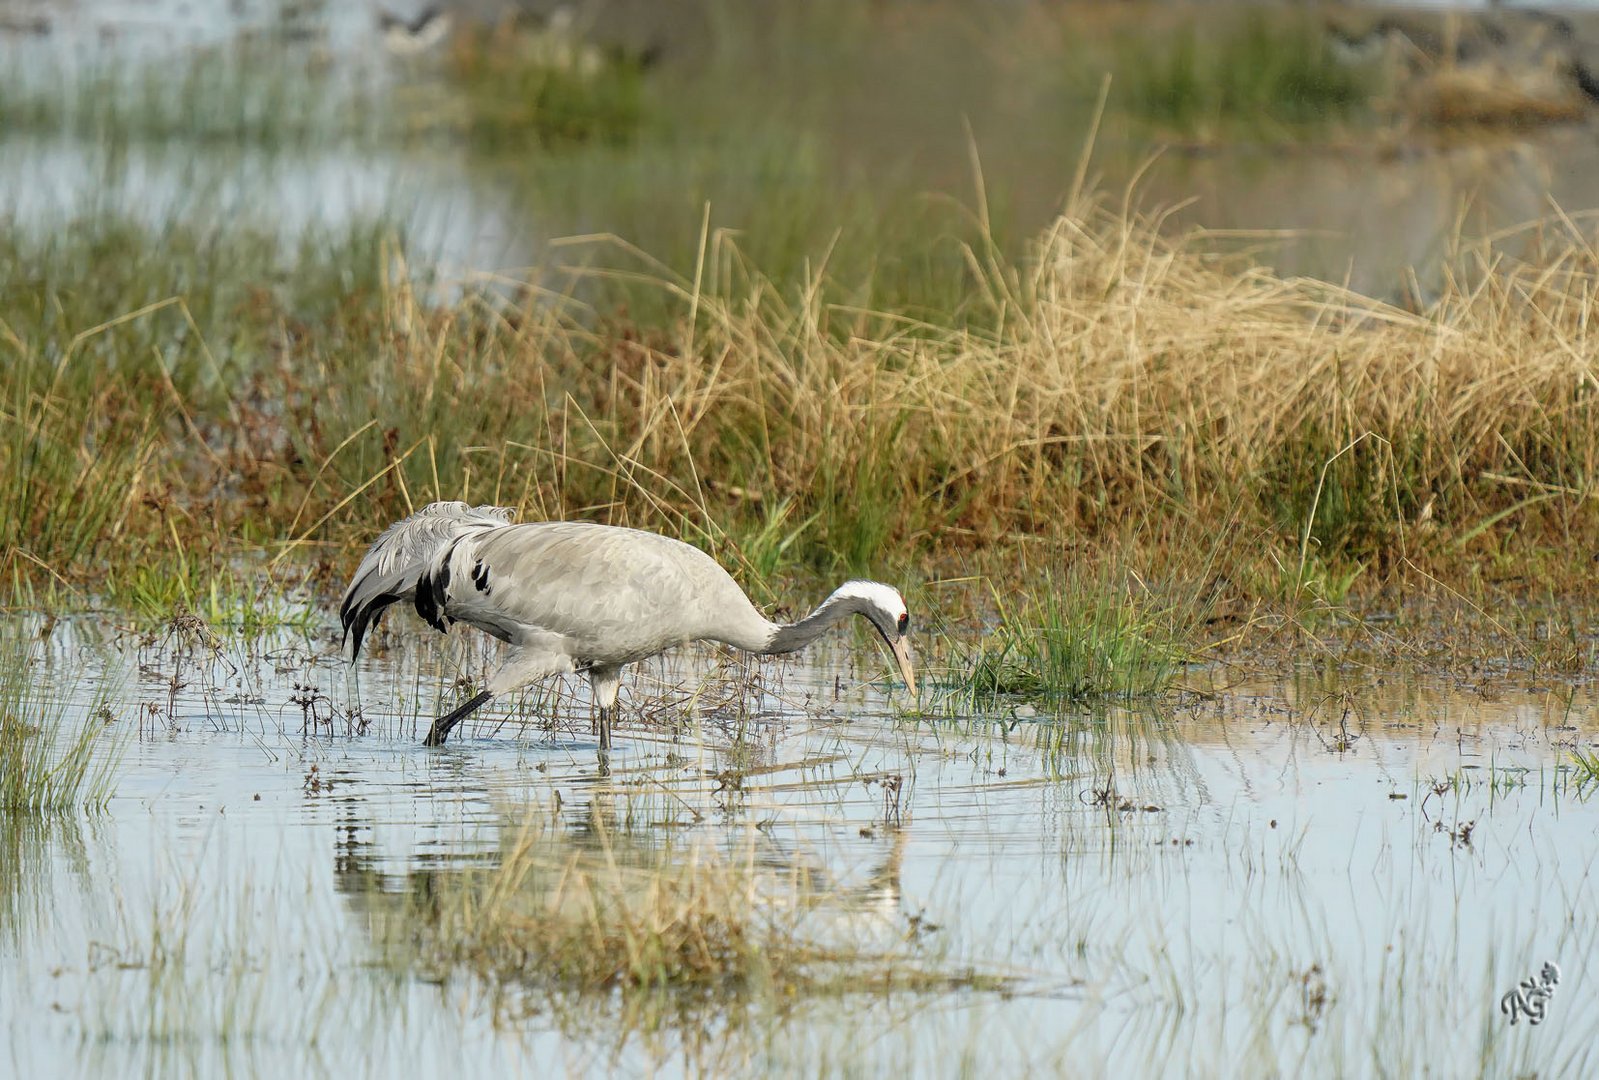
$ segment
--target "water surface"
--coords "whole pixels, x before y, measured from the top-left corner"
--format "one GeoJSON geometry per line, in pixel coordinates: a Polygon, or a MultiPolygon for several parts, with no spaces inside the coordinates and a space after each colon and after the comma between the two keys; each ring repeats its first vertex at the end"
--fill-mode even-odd
{"type": "Polygon", "coordinates": [[[1132,1073],[1292,1070],[1309,1074],[1583,1072],[1591,1067],[1599,1004],[1589,985],[1598,937],[1589,895],[1599,843],[1599,806],[1571,768],[1570,749],[1595,746],[1591,690],[1554,684],[1392,678],[1334,686],[1315,673],[1232,687],[1143,711],[1052,712],[1021,704],[985,716],[906,717],[876,689],[881,658],[862,640],[786,662],[747,663],[709,651],[654,662],[628,684],[616,750],[602,770],[581,685],[558,685],[482,717],[440,751],[418,745],[444,685],[486,671],[488,650],[405,630],[350,670],[326,632],[228,647],[216,661],[124,635],[98,642],[68,619],[36,648],[38,693],[84,701],[94,684],[113,679],[122,758],[116,794],[103,814],[8,817],[0,944],[8,1062],[18,1075],[235,1070],[375,1075],[407,1066],[695,1071],[732,1065],[875,1073],[885,1068],[1058,1068],[1089,1060],[1132,1073]],[[385,962],[380,927],[410,911],[407,893],[492,861],[531,813],[574,842],[606,830],[625,852],[708,845],[827,882],[829,919],[869,934],[925,935],[928,962],[1003,978],[1003,989],[802,998],[777,1016],[728,1006],[737,1023],[640,1031],[532,1002],[512,1012],[471,974],[406,973],[385,962]],[[1500,998],[1550,960],[1562,973],[1543,1025],[1509,1025],[1500,998]]]}

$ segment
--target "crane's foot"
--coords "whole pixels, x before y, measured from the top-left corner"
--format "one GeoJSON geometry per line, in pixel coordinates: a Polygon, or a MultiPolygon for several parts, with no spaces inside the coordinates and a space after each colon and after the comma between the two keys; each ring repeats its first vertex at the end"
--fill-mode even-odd
{"type": "Polygon", "coordinates": [[[436,719],[424,741],[424,745],[430,747],[443,746],[449,733],[460,721],[487,702],[493,695],[488,691],[482,691],[451,712],[436,719]]]}

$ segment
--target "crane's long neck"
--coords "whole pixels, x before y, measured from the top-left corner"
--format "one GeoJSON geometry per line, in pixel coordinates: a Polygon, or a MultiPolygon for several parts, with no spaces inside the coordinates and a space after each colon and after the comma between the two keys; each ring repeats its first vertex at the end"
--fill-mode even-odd
{"type": "Polygon", "coordinates": [[[836,592],[825,600],[808,616],[791,624],[775,624],[768,642],[756,651],[768,654],[787,653],[801,649],[850,616],[863,610],[859,598],[836,592]]]}

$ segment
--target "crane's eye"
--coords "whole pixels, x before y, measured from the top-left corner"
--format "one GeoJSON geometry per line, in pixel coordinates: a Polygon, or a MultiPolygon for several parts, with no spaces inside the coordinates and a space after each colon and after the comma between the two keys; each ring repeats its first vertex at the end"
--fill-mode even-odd
{"type": "Polygon", "coordinates": [[[908,613],[902,613],[899,617],[897,624],[898,633],[902,636],[907,633],[909,624],[908,613]]]}

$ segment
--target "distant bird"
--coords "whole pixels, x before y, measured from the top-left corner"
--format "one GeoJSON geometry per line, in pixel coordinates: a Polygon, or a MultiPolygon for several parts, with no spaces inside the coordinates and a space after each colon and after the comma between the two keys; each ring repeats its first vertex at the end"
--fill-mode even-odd
{"type": "Polygon", "coordinates": [[[384,35],[385,46],[393,53],[400,56],[413,56],[429,50],[444,40],[451,30],[452,21],[450,15],[436,7],[426,8],[410,21],[380,9],[379,23],[384,35]]]}
{"type": "Polygon", "coordinates": [[[355,659],[370,624],[391,604],[410,600],[421,617],[441,632],[459,620],[512,645],[509,659],[490,679],[485,690],[434,722],[424,744],[443,745],[453,726],[488,701],[551,675],[585,673],[592,684],[601,749],[607,749],[622,667],[688,642],[710,639],[761,655],[794,652],[853,615],[865,616],[886,642],[911,693],[916,694],[906,602],[894,587],[871,581],[846,581],[806,618],[786,626],[764,618],[726,571],[704,552],[679,540],[645,531],[580,522],[511,523],[511,509],[454,502],[434,503],[384,530],[362,560],[341,605],[341,620],[355,659]]]}

